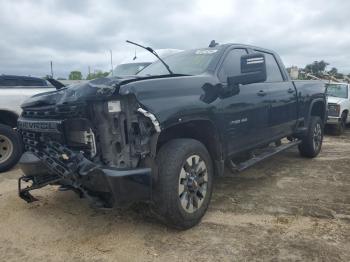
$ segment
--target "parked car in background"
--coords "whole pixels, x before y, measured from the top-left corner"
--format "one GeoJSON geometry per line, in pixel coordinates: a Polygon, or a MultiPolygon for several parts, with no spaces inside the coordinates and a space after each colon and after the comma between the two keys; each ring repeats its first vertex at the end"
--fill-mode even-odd
{"type": "Polygon", "coordinates": [[[328,114],[327,125],[335,126],[337,135],[339,135],[343,133],[346,127],[346,124],[350,123],[350,118],[349,114],[350,110],[350,85],[346,83],[330,83],[326,84],[328,100],[328,114]]]}
{"type": "Polygon", "coordinates": [[[146,201],[166,223],[177,228],[186,229],[198,223],[208,208],[212,193],[214,176],[223,176],[225,164],[235,172],[244,170],[254,164],[293,146],[298,146],[301,156],[312,158],[318,155],[322,146],[324,124],[326,120],[326,99],[324,82],[318,81],[291,81],[280,58],[275,52],[258,47],[235,44],[216,45],[211,43],[209,48],[200,48],[181,52],[167,57],[146,67],[135,76],[102,78],[28,99],[22,104],[23,112],[18,122],[18,127],[22,134],[26,152],[23,157],[30,155],[46,166],[48,172],[44,175],[37,174],[41,167],[33,168],[32,174],[24,171],[25,175],[19,179],[19,196],[29,203],[37,200],[29,191],[53,184],[61,185],[62,190],[70,189],[89,199],[95,206],[104,208],[129,204],[135,202],[146,201]],[[281,143],[281,138],[288,138],[289,143],[281,143]]]}
{"type": "Polygon", "coordinates": [[[0,172],[6,171],[15,165],[18,161],[23,151],[21,138],[16,130],[17,120],[21,113],[21,103],[26,99],[36,94],[44,92],[57,90],[45,80],[40,78],[23,76],[7,75],[0,75],[0,172]]]}
{"type": "Polygon", "coordinates": [[[40,78],[34,77],[25,76],[7,75],[0,75],[0,87],[17,87],[19,86],[23,87],[27,86],[32,87],[32,86],[39,87],[47,87],[49,86],[46,80],[40,78]]]}
{"type": "MultiPolygon", "coordinates": [[[[156,59],[153,55],[148,52],[143,52],[136,54],[133,58],[129,58],[124,60],[118,65],[117,65],[113,71],[113,76],[126,76],[135,75],[140,71],[152,63],[156,61],[156,59]]],[[[183,50],[175,49],[159,49],[155,51],[157,52],[159,56],[163,58],[168,56],[182,51],[183,50]]]]}

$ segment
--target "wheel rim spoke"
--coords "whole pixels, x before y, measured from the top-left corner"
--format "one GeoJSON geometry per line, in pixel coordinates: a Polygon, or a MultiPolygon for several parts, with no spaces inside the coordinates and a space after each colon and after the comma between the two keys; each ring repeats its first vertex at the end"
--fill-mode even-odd
{"type": "Polygon", "coordinates": [[[188,194],[188,198],[187,207],[188,212],[192,213],[194,212],[193,197],[192,195],[188,194]]]}
{"type": "Polygon", "coordinates": [[[179,178],[179,184],[178,191],[179,197],[185,190],[185,184],[187,180],[187,175],[185,170],[183,166],[183,168],[181,170],[179,178]]]}
{"type": "Polygon", "coordinates": [[[198,172],[200,174],[206,171],[206,167],[204,162],[205,161],[201,160],[196,167],[196,172],[198,172]]]}
{"type": "Polygon", "coordinates": [[[187,192],[183,192],[183,193],[180,197],[180,201],[183,208],[186,209],[187,207],[188,199],[188,195],[187,197],[188,193],[187,192]]]}
{"type": "Polygon", "coordinates": [[[314,129],[313,134],[313,145],[315,150],[318,150],[321,145],[322,141],[322,130],[320,124],[317,124],[314,129]]]}
{"type": "Polygon", "coordinates": [[[206,184],[202,185],[202,186],[198,191],[198,192],[200,195],[202,199],[203,199],[206,194],[206,191],[207,185],[206,184]]]}

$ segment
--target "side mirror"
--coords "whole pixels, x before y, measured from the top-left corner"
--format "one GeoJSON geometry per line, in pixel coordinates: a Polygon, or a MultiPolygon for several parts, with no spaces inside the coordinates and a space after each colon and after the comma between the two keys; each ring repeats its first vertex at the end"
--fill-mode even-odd
{"type": "Polygon", "coordinates": [[[265,55],[261,53],[252,53],[254,54],[250,54],[241,56],[241,75],[230,77],[228,77],[228,81],[227,81],[229,86],[236,86],[240,84],[244,85],[253,83],[257,83],[266,81],[267,77],[266,70],[266,64],[265,55]]]}

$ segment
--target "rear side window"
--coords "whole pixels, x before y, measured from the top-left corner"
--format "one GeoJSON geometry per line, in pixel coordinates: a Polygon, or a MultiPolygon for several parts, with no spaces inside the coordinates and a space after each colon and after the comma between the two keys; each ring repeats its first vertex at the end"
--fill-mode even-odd
{"type": "Polygon", "coordinates": [[[279,82],[283,81],[283,78],[279,67],[277,62],[275,58],[272,54],[263,52],[260,53],[263,53],[265,56],[266,64],[267,78],[266,82],[279,82]]]}
{"type": "Polygon", "coordinates": [[[0,86],[17,86],[18,84],[18,83],[17,79],[6,78],[2,78],[1,80],[0,78],[0,86]]]}
{"type": "Polygon", "coordinates": [[[43,80],[39,79],[21,79],[20,84],[20,85],[25,86],[46,86],[46,84],[43,80]]]}
{"type": "Polygon", "coordinates": [[[240,60],[242,55],[246,55],[247,51],[244,49],[232,49],[228,54],[225,59],[219,72],[218,76],[221,82],[227,82],[227,78],[230,77],[236,76],[241,74],[241,64],[240,60]]]}

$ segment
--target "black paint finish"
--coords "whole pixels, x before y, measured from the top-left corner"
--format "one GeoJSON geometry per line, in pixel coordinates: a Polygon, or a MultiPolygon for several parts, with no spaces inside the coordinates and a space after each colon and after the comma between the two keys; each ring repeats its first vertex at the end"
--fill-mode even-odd
{"type": "MultiPolygon", "coordinates": [[[[56,91],[37,95],[29,99],[22,105],[23,109],[35,108],[47,106],[66,106],[84,103],[88,105],[97,101],[122,100],[126,97],[131,97],[139,106],[155,116],[161,127],[161,133],[152,135],[150,148],[156,148],[157,138],[171,128],[177,126],[181,128],[190,123],[195,127],[198,121],[212,127],[216,133],[212,136],[204,138],[209,143],[215,139],[215,147],[219,152],[216,156],[215,163],[222,163],[226,159],[241,152],[245,152],[260,146],[288,136],[300,136],[307,126],[311,115],[317,115],[325,120],[326,101],[324,83],[317,81],[291,81],[279,56],[272,51],[251,46],[234,44],[227,44],[214,47],[217,51],[204,73],[192,76],[176,74],[144,77],[135,76],[124,78],[103,78],[91,81],[87,83],[60,89],[56,91]],[[229,52],[236,48],[246,50],[250,58],[255,52],[261,52],[272,55],[280,71],[281,81],[252,83],[247,79],[242,82],[251,84],[240,85],[226,81],[220,81],[218,77],[223,63],[229,52]]],[[[130,113],[138,114],[136,106],[130,113]]],[[[109,187],[114,184],[108,180],[109,187]]],[[[264,79],[260,76],[255,79],[264,79]]],[[[222,171],[221,167],[215,168],[222,171]]],[[[195,131],[200,133],[200,129],[195,131]]],[[[115,194],[113,189],[111,193],[115,194]]],[[[151,158],[155,157],[151,154],[151,158]]],[[[114,177],[113,173],[110,177],[114,177]]]]}

